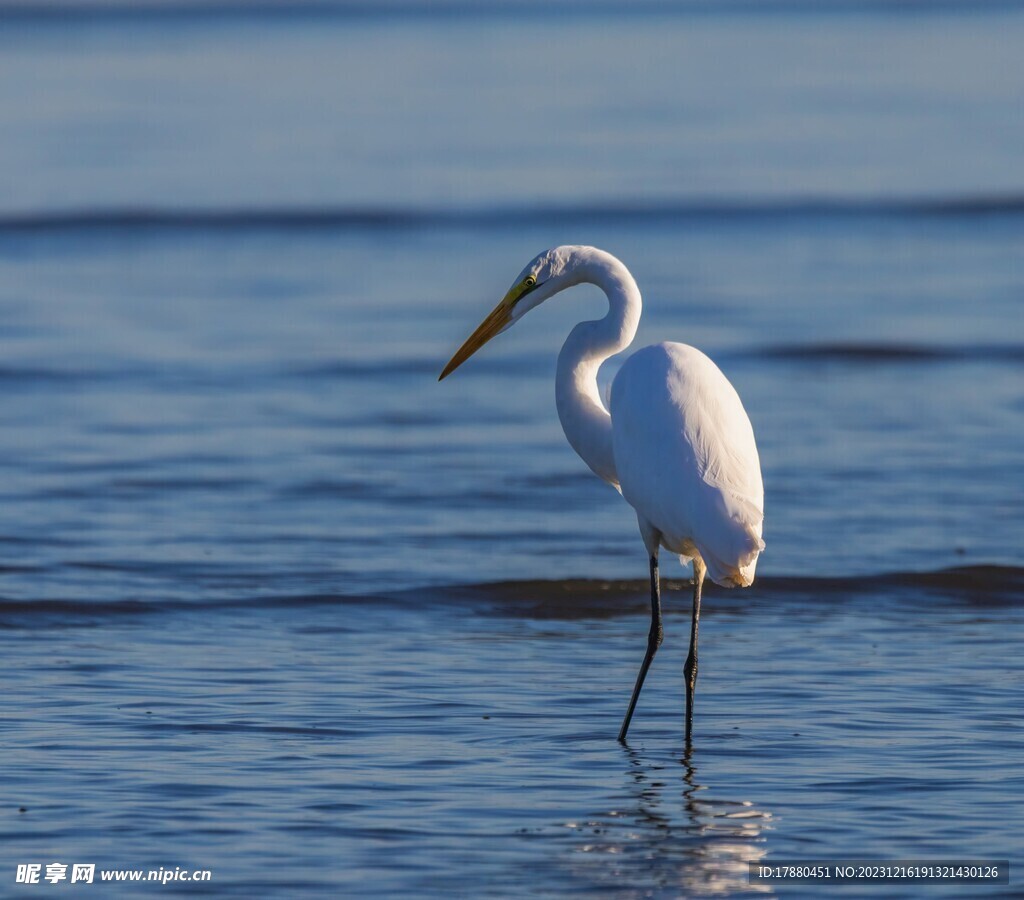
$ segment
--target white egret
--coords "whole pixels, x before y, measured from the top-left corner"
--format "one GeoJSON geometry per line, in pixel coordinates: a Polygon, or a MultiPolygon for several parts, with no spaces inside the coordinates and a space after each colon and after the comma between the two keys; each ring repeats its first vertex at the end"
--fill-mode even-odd
{"type": "Polygon", "coordinates": [[[693,600],[689,651],[684,667],[686,690],[686,743],[691,741],[701,591],[705,575],[723,587],[751,585],[762,542],[763,490],[759,459],[752,427],[737,392],[716,365],[700,351],[686,344],[668,342],[640,349],[623,364],[612,384],[609,411],[598,391],[597,374],[602,362],[628,347],[635,335],[641,312],[641,294],[626,265],[605,251],[586,246],[561,246],[541,253],[523,269],[506,295],[452,357],[438,379],[444,379],[493,337],[512,326],[528,312],[566,288],[582,283],[594,284],[606,293],[610,310],[601,320],[579,322],[571,331],[558,356],[555,391],[558,415],[569,443],[595,474],[616,488],[634,509],[650,562],[651,622],[647,648],[618,737],[624,741],[646,674],[663,637],[658,556],[661,547],[693,564],[693,600]]]}

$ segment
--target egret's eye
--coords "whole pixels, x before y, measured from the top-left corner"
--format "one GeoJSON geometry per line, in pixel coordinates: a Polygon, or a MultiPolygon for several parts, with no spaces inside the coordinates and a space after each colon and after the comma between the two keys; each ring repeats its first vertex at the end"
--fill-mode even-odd
{"type": "Polygon", "coordinates": [[[524,281],[525,286],[528,288],[532,288],[536,286],[537,282],[536,278],[532,275],[527,277],[524,281]]]}

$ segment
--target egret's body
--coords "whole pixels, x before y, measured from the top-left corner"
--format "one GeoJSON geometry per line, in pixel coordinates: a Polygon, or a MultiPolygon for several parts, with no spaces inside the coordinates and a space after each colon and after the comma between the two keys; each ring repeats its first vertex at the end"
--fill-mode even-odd
{"type": "Polygon", "coordinates": [[[762,549],[763,487],[753,431],[736,391],[714,363],[697,349],[680,343],[666,343],[641,349],[626,362],[613,383],[611,402],[612,441],[623,496],[636,510],[643,532],[653,528],[660,534],[660,545],[687,561],[700,556],[713,582],[728,586],[747,586],[752,583],[758,552],[762,549]]]}
{"type": "Polygon", "coordinates": [[[690,650],[686,664],[686,738],[691,739],[693,694],[697,670],[697,632],[703,576],[726,587],[751,585],[762,544],[763,492],[759,460],[752,427],[736,391],[714,363],[700,351],[684,344],[666,343],[643,348],[625,362],[613,382],[609,410],[602,401],[596,380],[600,364],[632,343],[641,316],[641,294],[627,268],[612,255],[591,247],[565,246],[543,252],[526,267],[506,296],[457,352],[441,374],[443,379],[492,337],[514,324],[522,315],[565,288],[584,282],[600,286],[609,300],[609,313],[600,320],[581,322],[572,329],[558,357],[555,404],[568,441],[596,475],[616,487],[635,510],[650,560],[652,617],[647,650],[620,733],[624,740],[647,670],[662,639],[658,554],[662,547],[680,556],[682,563],[694,562],[694,592],[690,650]]]}

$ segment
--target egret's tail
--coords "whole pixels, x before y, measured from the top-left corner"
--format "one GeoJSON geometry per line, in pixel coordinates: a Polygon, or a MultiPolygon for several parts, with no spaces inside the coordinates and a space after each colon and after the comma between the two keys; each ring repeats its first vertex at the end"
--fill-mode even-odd
{"type": "Polygon", "coordinates": [[[724,559],[704,546],[697,545],[707,569],[707,576],[715,583],[724,587],[747,587],[753,584],[758,556],[765,549],[765,544],[753,526],[747,526],[739,553],[732,554],[732,559],[724,559]]]}

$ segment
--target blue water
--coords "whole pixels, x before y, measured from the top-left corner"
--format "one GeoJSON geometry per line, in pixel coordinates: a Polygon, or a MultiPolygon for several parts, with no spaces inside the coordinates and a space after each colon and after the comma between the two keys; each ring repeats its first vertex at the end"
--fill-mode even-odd
{"type": "Polygon", "coordinates": [[[0,637],[6,673],[0,700],[0,895],[27,896],[60,888],[15,885],[18,863],[93,862],[100,868],[209,868],[209,885],[118,886],[116,896],[151,896],[154,890],[225,896],[673,896],[746,894],[746,861],[809,857],[1011,859],[1010,886],[944,890],[950,895],[1020,891],[1024,674],[1024,330],[1024,182],[1021,177],[1024,13],[1010,4],[526,5],[471,5],[0,5],[0,482],[0,637]],[[683,339],[712,355],[740,391],[757,433],[766,485],[765,551],[753,589],[706,592],[693,753],[682,752],[682,667],[688,630],[687,573],[667,558],[666,643],[656,658],[625,748],[614,740],[645,643],[645,558],[631,510],[573,455],[556,421],[552,382],[557,349],[575,321],[601,312],[602,297],[589,287],[558,297],[438,385],[441,366],[539,249],[577,241],[607,248],[630,266],[645,296],[638,344],[683,339]]]}

